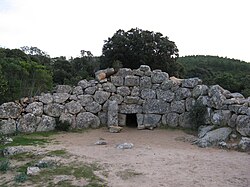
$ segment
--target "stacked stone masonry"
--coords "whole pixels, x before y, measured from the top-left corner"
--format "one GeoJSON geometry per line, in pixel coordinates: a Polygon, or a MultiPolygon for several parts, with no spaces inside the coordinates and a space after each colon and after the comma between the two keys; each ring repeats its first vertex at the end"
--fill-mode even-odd
{"type": "Polygon", "coordinates": [[[239,93],[231,93],[218,85],[209,86],[202,84],[202,80],[198,78],[180,79],[173,77],[169,77],[168,73],[157,70],[151,71],[150,67],[142,64],[139,69],[133,70],[126,68],[121,68],[116,74],[112,68],[101,70],[96,73],[96,80],[81,80],[75,88],[68,85],[58,85],[54,93],[46,93],[30,98],[24,98],[19,101],[4,103],[0,106],[0,134],[11,134],[17,131],[22,132],[50,131],[56,128],[56,118],[63,122],[66,121],[70,123],[72,128],[96,128],[100,126],[126,126],[126,114],[136,114],[138,129],[152,129],[156,127],[164,126],[190,128],[192,125],[190,118],[190,111],[196,102],[200,102],[207,108],[206,121],[207,126],[214,126],[217,128],[226,128],[235,133],[245,137],[250,137],[250,98],[245,98],[239,93]]]}

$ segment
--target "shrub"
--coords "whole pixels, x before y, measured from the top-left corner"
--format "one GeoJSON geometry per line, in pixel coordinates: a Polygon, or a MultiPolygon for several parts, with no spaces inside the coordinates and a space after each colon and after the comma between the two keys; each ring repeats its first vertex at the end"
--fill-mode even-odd
{"type": "Polygon", "coordinates": [[[4,173],[9,169],[10,165],[10,163],[8,159],[3,159],[5,160],[1,160],[0,163],[0,172],[4,173]]]}
{"type": "Polygon", "coordinates": [[[205,118],[206,110],[207,112],[206,106],[205,106],[200,102],[196,102],[194,106],[192,108],[190,112],[190,116],[192,123],[193,121],[192,129],[197,130],[198,130],[198,129],[201,125],[205,125],[205,118]]]}
{"type": "Polygon", "coordinates": [[[20,183],[21,183],[25,182],[28,178],[28,176],[24,173],[23,172],[15,176],[15,182],[20,183]]]}

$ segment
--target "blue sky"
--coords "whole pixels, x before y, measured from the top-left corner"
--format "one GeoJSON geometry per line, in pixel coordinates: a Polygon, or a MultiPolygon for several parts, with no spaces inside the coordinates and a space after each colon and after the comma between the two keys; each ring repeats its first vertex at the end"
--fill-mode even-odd
{"type": "Polygon", "coordinates": [[[250,36],[250,26],[249,22],[250,14],[249,8],[250,0],[153,0],[128,0],[124,1],[112,0],[93,0],[89,1],[85,0],[0,0],[0,46],[10,48],[18,48],[22,46],[35,46],[45,51],[53,57],[58,56],[77,57],[80,53],[80,49],[89,50],[95,55],[101,55],[103,45],[105,40],[112,36],[118,29],[128,30],[137,27],[146,30],[160,32],[171,40],[175,42],[179,50],[180,56],[189,55],[215,55],[243,60],[250,62],[250,54],[249,50],[250,36]]]}

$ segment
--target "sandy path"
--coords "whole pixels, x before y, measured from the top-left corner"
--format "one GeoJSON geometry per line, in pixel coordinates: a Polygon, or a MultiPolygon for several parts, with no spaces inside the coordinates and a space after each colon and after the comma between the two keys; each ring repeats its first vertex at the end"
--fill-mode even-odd
{"type": "Polygon", "coordinates": [[[138,187],[142,186],[147,187],[156,187],[160,186],[173,187],[181,186],[194,187],[199,187],[203,186],[216,187],[224,186],[229,187],[245,187],[250,186],[250,154],[211,148],[200,148],[187,142],[178,141],[177,139],[188,135],[181,131],[177,130],[169,130],[157,129],[153,131],[145,130],[125,129],[120,133],[116,134],[107,132],[105,128],[102,129],[90,130],[84,133],[72,133],[60,134],[55,136],[56,140],[60,142],[58,146],[66,149],[71,153],[77,156],[78,160],[84,160],[90,162],[97,162],[105,168],[106,172],[106,179],[109,186],[120,187],[138,187]],[[121,150],[115,148],[116,144],[130,142],[134,144],[133,149],[121,150]],[[100,138],[104,139],[109,143],[106,145],[93,145],[100,138]]]}

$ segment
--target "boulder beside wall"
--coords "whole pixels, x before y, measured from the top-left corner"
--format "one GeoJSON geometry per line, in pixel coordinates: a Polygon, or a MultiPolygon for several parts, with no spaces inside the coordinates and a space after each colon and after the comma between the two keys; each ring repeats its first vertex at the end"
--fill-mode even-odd
{"type": "Polygon", "coordinates": [[[96,128],[100,126],[100,119],[95,115],[89,112],[81,112],[83,113],[79,113],[76,118],[76,122],[77,128],[87,128],[89,127],[96,128]]]}
{"type": "Polygon", "coordinates": [[[18,118],[20,115],[22,110],[21,106],[13,102],[9,102],[7,103],[3,103],[0,107],[0,118],[6,119],[11,118],[18,118]]]}

